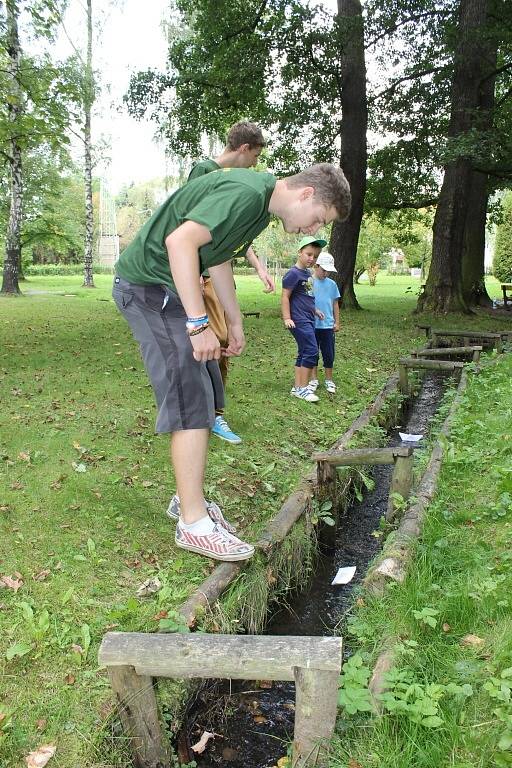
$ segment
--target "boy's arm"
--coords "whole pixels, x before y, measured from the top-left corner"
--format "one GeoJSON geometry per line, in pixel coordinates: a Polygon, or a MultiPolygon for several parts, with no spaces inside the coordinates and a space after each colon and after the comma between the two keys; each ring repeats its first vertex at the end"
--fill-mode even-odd
{"type": "Polygon", "coordinates": [[[227,349],[222,351],[224,356],[240,355],[245,345],[241,312],[236,297],[235,286],[233,278],[233,274],[230,261],[209,268],[209,273],[217,296],[224,310],[227,317],[228,335],[229,343],[227,349]]]}
{"type": "Polygon", "coordinates": [[[267,270],[259,260],[252,246],[248,247],[245,257],[247,261],[255,270],[259,278],[265,286],[264,291],[266,293],[275,292],[275,285],[267,270]]]}
{"type": "Polygon", "coordinates": [[[283,287],[282,291],[281,304],[281,308],[284,325],[288,328],[294,328],[296,323],[291,319],[290,302],[290,296],[292,292],[292,289],[286,288],[283,287]]]}
{"type": "Polygon", "coordinates": [[[340,318],[339,299],[337,298],[333,300],[334,327],[334,332],[338,332],[340,328],[340,318]]]}
{"type": "MultiPolygon", "coordinates": [[[[199,248],[211,241],[211,234],[207,228],[192,221],[186,221],[169,235],[165,240],[171,272],[178,295],[188,317],[200,317],[206,314],[205,307],[200,285],[199,256],[199,248]]],[[[204,332],[190,337],[194,358],[198,361],[204,361],[220,358],[220,344],[212,330],[208,327],[204,332]]]]}

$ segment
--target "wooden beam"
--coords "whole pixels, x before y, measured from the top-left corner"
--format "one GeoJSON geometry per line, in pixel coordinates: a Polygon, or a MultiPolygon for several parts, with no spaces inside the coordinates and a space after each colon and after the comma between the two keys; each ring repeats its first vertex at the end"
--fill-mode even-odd
{"type": "Polygon", "coordinates": [[[156,697],[151,677],[138,675],[132,666],[120,666],[110,667],[108,671],[111,683],[116,699],[120,718],[126,735],[131,737],[131,742],[134,765],[138,768],[167,768],[170,763],[170,755],[169,746],[160,726],[156,697]]]}
{"type": "Polygon", "coordinates": [[[399,363],[401,367],[420,369],[445,370],[450,370],[461,369],[464,367],[464,363],[460,362],[440,360],[421,359],[409,357],[410,358],[400,358],[399,363]]]}
{"type": "Polygon", "coordinates": [[[430,348],[426,348],[414,351],[414,355],[418,357],[442,357],[448,355],[460,355],[464,354],[471,355],[476,351],[482,351],[484,347],[477,345],[469,345],[469,346],[430,348]]]}
{"type": "Polygon", "coordinates": [[[470,330],[446,330],[436,329],[431,332],[438,337],[453,337],[477,339],[486,339],[493,340],[501,337],[501,333],[497,332],[476,331],[470,330]]]}
{"type": "Polygon", "coordinates": [[[402,446],[397,447],[371,448],[366,448],[338,451],[317,452],[311,455],[313,460],[335,466],[367,465],[386,464],[394,464],[396,457],[407,457],[412,455],[413,451],[412,447],[402,446]]]}
{"type": "Polygon", "coordinates": [[[399,389],[402,394],[406,396],[409,395],[409,385],[407,367],[401,364],[399,366],[399,389]]]}
{"type": "Polygon", "coordinates": [[[99,663],[108,667],[132,666],[139,675],[159,677],[294,680],[294,667],[309,668],[340,673],[342,659],[341,654],[342,642],[340,637],[297,637],[190,634],[167,634],[123,633],[109,632],[104,637],[99,650],[99,663]]]}
{"type": "Polygon", "coordinates": [[[394,469],[392,474],[386,514],[386,520],[390,521],[393,520],[396,514],[396,507],[392,495],[393,493],[398,494],[405,500],[409,499],[410,494],[413,482],[413,457],[411,448],[411,454],[407,456],[397,456],[394,469]]]}

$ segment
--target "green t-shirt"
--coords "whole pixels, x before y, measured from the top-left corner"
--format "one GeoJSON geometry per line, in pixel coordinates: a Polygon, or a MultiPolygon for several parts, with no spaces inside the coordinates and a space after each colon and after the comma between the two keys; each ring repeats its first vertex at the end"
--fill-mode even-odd
{"type": "Polygon", "coordinates": [[[206,227],[211,235],[212,241],[199,249],[200,272],[235,258],[240,253],[244,253],[257,235],[265,229],[270,219],[268,205],[277,180],[273,175],[246,169],[229,168],[209,173],[184,185],[168,198],[139,231],[130,245],[123,251],[116,265],[117,273],[127,281],[140,285],[159,284],[176,290],[171,274],[165,240],[168,235],[186,221],[193,221],[206,227]]]}
{"type": "Polygon", "coordinates": [[[221,166],[216,163],[213,159],[206,159],[195,164],[192,168],[189,174],[187,181],[188,182],[216,170],[220,170],[221,166]]]}

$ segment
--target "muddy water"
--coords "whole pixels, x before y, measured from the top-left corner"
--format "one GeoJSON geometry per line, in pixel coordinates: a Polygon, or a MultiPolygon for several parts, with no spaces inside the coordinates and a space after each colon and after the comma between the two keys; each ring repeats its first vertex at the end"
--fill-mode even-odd
{"type": "MultiPolygon", "coordinates": [[[[295,690],[293,683],[272,683],[261,690],[254,681],[208,682],[199,693],[190,710],[186,727],[180,738],[180,751],[183,761],[195,759],[199,767],[230,766],[237,768],[265,768],[276,765],[279,758],[286,754],[287,745],[293,736],[295,690]],[[205,730],[216,734],[199,757],[189,750],[205,730]]],[[[294,596],[288,605],[273,616],[267,628],[267,635],[308,635],[343,634],[343,618],[352,601],[352,591],[365,575],[369,563],[381,548],[382,538],[374,535],[378,530],[380,518],[386,513],[392,465],[375,466],[372,473],[375,489],[365,494],[361,502],[355,501],[341,516],[336,530],[325,543],[314,578],[308,589],[294,596]],[[356,565],[356,576],[347,586],[330,586],[339,567],[356,565]]],[[[427,372],[421,390],[402,417],[400,425],[389,433],[389,446],[401,445],[399,431],[417,434],[428,434],[429,425],[441,399],[447,377],[443,372],[427,372]]]]}

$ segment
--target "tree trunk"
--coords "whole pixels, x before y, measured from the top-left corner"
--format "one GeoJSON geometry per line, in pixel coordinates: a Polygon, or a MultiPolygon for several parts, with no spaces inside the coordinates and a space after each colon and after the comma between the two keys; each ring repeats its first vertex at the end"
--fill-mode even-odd
{"type": "Polygon", "coordinates": [[[10,211],[6,239],[6,249],[3,272],[3,277],[1,293],[14,295],[21,293],[18,282],[21,256],[21,232],[23,209],[23,187],[21,146],[17,134],[16,126],[19,122],[23,112],[23,98],[19,84],[20,47],[18,31],[18,10],[15,0],[7,0],[6,7],[8,68],[11,90],[7,108],[11,133],[9,162],[11,195],[10,211]]]}
{"type": "Polygon", "coordinates": [[[330,246],[338,272],[336,278],[342,298],[342,307],[359,308],[354,289],[354,270],[366,188],[367,148],[366,142],[367,120],[366,76],[364,49],[364,34],[361,4],[359,0],[338,0],[338,23],[340,27],[341,65],[342,72],[341,93],[342,116],[340,129],[341,141],[341,164],[351,188],[352,206],[349,218],[344,222],[337,222],[333,225],[330,246]]]}
{"type": "MultiPolygon", "coordinates": [[[[463,292],[462,281],[462,261],[468,206],[472,177],[472,160],[461,153],[457,158],[445,166],[445,173],[434,221],[432,262],[425,288],[418,301],[418,310],[435,312],[470,311],[463,292]]],[[[460,0],[458,32],[459,42],[455,52],[451,99],[451,113],[448,138],[461,138],[473,128],[480,100],[479,94],[482,81],[483,59],[484,54],[481,37],[487,16],[489,0],[460,0]]]]}
{"type": "MultiPolygon", "coordinates": [[[[468,306],[492,306],[492,301],[487,292],[485,285],[485,236],[487,219],[488,191],[488,175],[474,170],[471,179],[471,187],[468,205],[463,252],[462,271],[463,293],[468,306]]],[[[495,75],[489,76],[489,72],[495,72],[497,65],[497,44],[495,39],[489,37],[484,41],[485,49],[485,61],[484,79],[480,89],[479,110],[479,126],[483,132],[492,130],[494,121],[495,97],[495,75]]]]}
{"type": "Polygon", "coordinates": [[[87,56],[85,74],[84,105],[85,118],[84,131],[84,142],[85,146],[84,159],[85,197],[86,216],[85,223],[84,270],[84,280],[83,287],[94,287],[93,272],[93,208],[92,185],[92,162],[91,139],[91,114],[94,97],[94,87],[92,65],[92,0],[87,0],[87,56]]]}

